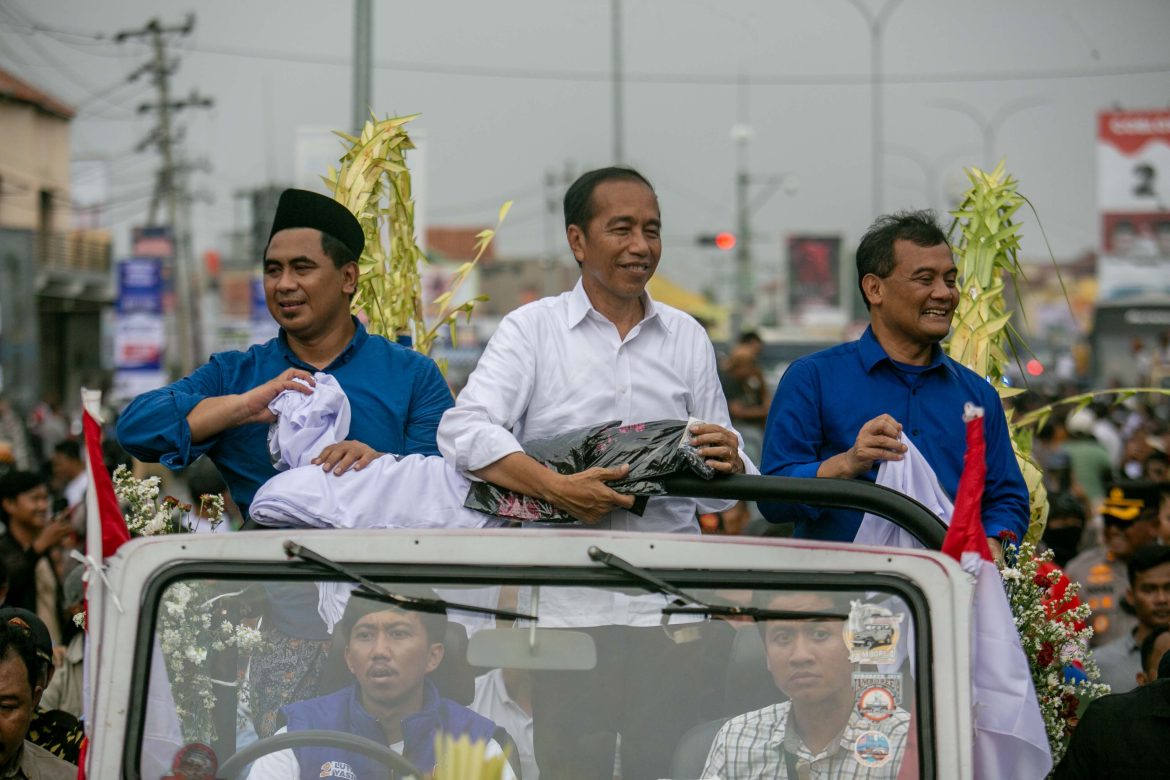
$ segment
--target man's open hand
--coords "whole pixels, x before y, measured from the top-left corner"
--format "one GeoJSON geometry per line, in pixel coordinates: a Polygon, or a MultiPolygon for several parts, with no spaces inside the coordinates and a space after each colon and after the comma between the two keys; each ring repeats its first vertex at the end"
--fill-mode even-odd
{"type": "Polygon", "coordinates": [[[817,473],[817,477],[833,477],[852,478],[868,473],[878,461],[900,461],[908,447],[900,441],[902,426],[890,414],[883,414],[868,421],[861,427],[854,444],[850,449],[824,461],[817,473]]]}
{"type": "Polygon", "coordinates": [[[735,474],[743,473],[745,468],[739,453],[739,440],[735,433],[718,425],[707,423],[699,423],[691,426],[688,431],[691,435],[691,444],[697,448],[699,453],[710,467],[720,473],[735,474]]]}
{"type": "Polygon", "coordinates": [[[300,369],[290,368],[271,380],[239,395],[241,420],[239,424],[258,423],[270,424],[276,420],[276,416],[268,409],[268,405],[283,391],[292,390],[306,394],[311,394],[315,381],[311,373],[300,369]],[[307,382],[309,386],[293,380],[300,379],[307,382]]]}
{"type": "Polygon", "coordinates": [[[333,470],[333,474],[339,476],[352,468],[356,471],[362,470],[372,462],[383,455],[367,445],[359,441],[347,440],[330,445],[325,448],[312,460],[312,464],[321,466],[326,472],[333,470]]]}
{"type": "Polygon", "coordinates": [[[628,509],[633,506],[634,497],[617,493],[605,483],[622,479],[629,473],[628,463],[615,468],[595,467],[579,473],[563,476],[557,480],[553,489],[545,499],[587,524],[595,524],[611,511],[620,508],[628,509]]]}

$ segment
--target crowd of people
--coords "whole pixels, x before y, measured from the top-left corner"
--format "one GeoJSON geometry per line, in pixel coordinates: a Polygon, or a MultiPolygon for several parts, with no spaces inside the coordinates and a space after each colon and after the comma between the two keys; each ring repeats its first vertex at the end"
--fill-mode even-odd
{"type": "MultiPolygon", "coordinates": [[[[560,474],[525,454],[525,442],[606,421],[692,420],[688,441],[716,473],[880,480],[893,463],[932,477],[953,498],[962,468],[965,408],[984,409],[988,468],[982,510],[989,551],[1000,556],[1003,535],[1023,538],[1029,517],[1027,490],[1014,455],[999,397],[984,379],[947,357],[941,349],[958,302],[957,269],[945,234],[928,212],[904,212],[876,219],[857,249],[857,282],[871,319],[861,338],[795,361],[772,392],[760,368],[761,337],[745,333],[721,362],[699,322],[650,298],[645,287],[660,262],[662,217],[651,182],[630,168],[605,168],[581,175],[564,196],[566,239],[582,275],[573,290],[526,305],[506,316],[456,399],[431,359],[368,331],[350,312],[365,236],[356,218],[331,198],[296,190],[284,192],[275,215],[262,269],[267,308],[280,327],[279,337],[243,352],[218,353],[189,377],[136,398],[117,419],[117,441],[137,460],[206,475],[210,462],[223,480],[199,492],[225,492],[237,508],[242,532],[255,526],[248,511],[259,488],[276,475],[267,438],[281,393],[312,395],[320,371],[342,386],[351,411],[347,438],[322,448],[311,463],[334,476],[365,469],[385,455],[441,458],[459,473],[547,502],[594,528],[679,533],[744,532],[754,509],[734,502],[662,497],[633,512],[634,497],[613,490],[629,466],[560,474]]],[[[550,674],[519,680],[485,675],[476,690],[506,689],[523,733],[502,732],[486,706],[479,713],[443,698],[427,680],[443,661],[445,629],[429,617],[351,598],[337,626],[324,625],[312,585],[271,584],[262,625],[267,651],[250,659],[252,726],[261,737],[292,730],[340,727],[384,743],[424,766],[432,765],[436,729],[518,746],[527,763],[522,776],[611,778],[616,764],[625,778],[663,778],[682,720],[657,719],[619,705],[621,691],[648,684],[672,692],[671,709],[689,712],[699,691],[621,663],[626,654],[661,658],[663,671],[688,666],[712,645],[704,623],[675,632],[642,603],[649,597],[569,588],[545,589],[540,605],[541,627],[570,627],[589,634],[597,649],[597,672],[587,678],[550,674]],[[317,694],[338,631],[351,684],[322,697],[317,694]]],[[[1052,511],[1044,539],[1092,606],[1098,662],[1117,692],[1153,680],[1170,613],[1170,533],[1169,436],[1163,407],[1129,403],[1054,414],[1036,437],[1036,452],[1050,486],[1052,511]]],[[[23,659],[33,707],[80,715],[80,645],[73,622],[81,573],[68,554],[83,537],[84,468],[76,442],[46,409],[38,463],[24,442],[0,458],[15,462],[0,479],[0,559],[8,573],[6,604],[22,610],[21,627],[0,621],[0,682],[9,659],[23,659]],[[41,655],[24,659],[20,642],[41,636],[41,655]]],[[[852,674],[859,666],[845,649],[832,597],[815,596],[765,607],[817,613],[817,620],[774,620],[760,627],[779,703],[728,720],[710,747],[704,777],[751,778],[836,774],[859,749],[852,674]]],[[[761,504],[762,517],[800,538],[850,542],[862,524],[859,511],[761,504]]],[[[253,778],[307,776],[324,760],[362,767],[365,759],[344,750],[318,748],[275,752],[252,766],[253,778]]],[[[900,709],[880,739],[893,756],[882,776],[897,777],[911,718],[900,709]]],[[[16,748],[0,756],[0,777],[18,763],[40,752],[16,748]]],[[[12,411],[0,408],[4,433],[12,429],[12,411]]]]}

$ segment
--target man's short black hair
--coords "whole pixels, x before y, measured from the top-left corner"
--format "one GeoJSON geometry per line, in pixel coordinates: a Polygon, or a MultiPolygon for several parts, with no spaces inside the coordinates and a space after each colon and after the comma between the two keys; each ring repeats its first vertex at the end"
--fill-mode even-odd
{"type": "Polygon", "coordinates": [[[866,309],[871,307],[861,283],[865,276],[872,274],[880,278],[887,278],[895,267],[894,246],[897,241],[906,240],[920,247],[931,247],[948,243],[946,235],[939,225],[933,211],[929,210],[901,211],[880,217],[871,224],[861,239],[856,253],[857,281],[866,309]]]}
{"type": "Polygon", "coordinates": [[[79,442],[71,439],[67,439],[59,442],[53,447],[53,454],[59,454],[77,461],[81,461],[81,450],[79,442]]]}
{"type": "Polygon", "coordinates": [[[607,181],[634,181],[642,183],[653,193],[654,189],[650,182],[641,174],[632,168],[623,166],[613,166],[586,172],[576,179],[566,192],[563,205],[566,231],[571,225],[577,225],[584,233],[595,213],[592,197],[597,186],[607,181]]]}
{"type": "Polygon", "coordinates": [[[3,506],[3,500],[9,500],[43,485],[47,485],[46,479],[40,474],[35,472],[19,470],[14,470],[0,477],[0,521],[7,524],[9,517],[3,506]]]}
{"type": "Polygon", "coordinates": [[[28,631],[13,625],[4,624],[0,626],[0,661],[7,661],[14,654],[21,659],[26,669],[29,686],[30,696],[32,695],[39,683],[40,671],[41,664],[38,658],[33,639],[28,631]]]}
{"type": "Polygon", "coordinates": [[[1159,636],[1167,632],[1170,628],[1166,626],[1155,626],[1142,642],[1139,649],[1140,653],[1140,657],[1141,669],[1143,673],[1147,670],[1152,655],[1154,651],[1156,641],[1159,636]]]}
{"type": "Polygon", "coordinates": [[[763,344],[763,339],[757,331],[752,330],[750,331],[746,331],[741,334],[739,338],[739,344],[763,344]]]}
{"type": "Polygon", "coordinates": [[[349,263],[357,262],[358,258],[354,256],[353,252],[340,240],[329,233],[321,232],[321,243],[324,254],[331,259],[336,268],[340,269],[349,263]]]}
{"type": "Polygon", "coordinates": [[[1170,563],[1170,547],[1158,544],[1150,544],[1137,549],[1130,557],[1127,562],[1128,582],[1132,588],[1135,584],[1137,575],[1164,564],[1170,563]]]}
{"type": "MultiPolygon", "coordinates": [[[[423,625],[430,643],[441,643],[445,640],[448,621],[447,614],[402,609],[384,601],[368,598],[356,592],[350,598],[343,615],[336,628],[344,644],[348,644],[352,630],[360,619],[370,614],[390,610],[412,612],[418,615],[423,625]]],[[[417,598],[438,599],[437,595],[432,589],[422,586],[408,586],[396,584],[388,587],[391,592],[399,595],[417,598]]]]}

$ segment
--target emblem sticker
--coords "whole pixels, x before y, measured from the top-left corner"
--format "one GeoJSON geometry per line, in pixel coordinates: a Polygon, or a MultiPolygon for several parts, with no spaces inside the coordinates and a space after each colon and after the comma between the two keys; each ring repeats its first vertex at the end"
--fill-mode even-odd
{"type": "Polygon", "coordinates": [[[356,780],[356,775],[349,764],[339,761],[326,761],[322,766],[319,776],[321,778],[341,778],[344,780],[356,780]]]}
{"type": "Polygon", "coordinates": [[[217,756],[210,746],[202,743],[189,743],[178,750],[174,756],[170,774],[165,776],[163,780],[212,780],[215,776],[218,766],[217,756]]]}
{"type": "Polygon", "coordinates": [[[875,722],[884,720],[894,713],[896,709],[896,705],[893,693],[884,687],[874,686],[864,690],[858,698],[857,705],[858,712],[867,719],[875,722]]]}
{"type": "Polygon", "coordinates": [[[855,741],[853,750],[855,759],[863,766],[869,768],[882,766],[890,760],[890,743],[888,737],[880,732],[871,730],[862,732],[855,741]]]}
{"type": "Polygon", "coordinates": [[[843,637],[849,652],[850,663],[891,664],[895,662],[897,645],[901,635],[901,626],[904,614],[894,614],[887,608],[857,600],[851,602],[849,617],[843,628],[843,637]]]}
{"type": "Polygon", "coordinates": [[[902,706],[903,702],[902,691],[902,676],[898,674],[890,674],[875,672],[854,672],[851,676],[854,698],[860,700],[863,692],[872,687],[879,687],[883,688],[892,694],[896,706],[902,706]]]}

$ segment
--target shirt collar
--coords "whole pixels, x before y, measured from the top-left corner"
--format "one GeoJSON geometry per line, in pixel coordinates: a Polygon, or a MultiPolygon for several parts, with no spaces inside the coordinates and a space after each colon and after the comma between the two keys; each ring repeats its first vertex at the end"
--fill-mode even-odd
{"type": "MultiPolygon", "coordinates": [[[[368,338],[369,334],[362,323],[351,314],[351,319],[355,326],[355,333],[346,347],[324,370],[328,370],[345,364],[357,353],[368,338]]],[[[278,348],[287,361],[314,373],[318,370],[306,363],[298,357],[289,345],[285,330],[281,328],[278,333],[278,348]]]]}
{"type": "MultiPolygon", "coordinates": [[[[567,306],[567,324],[570,329],[574,328],[582,322],[591,311],[596,311],[583,287],[583,280],[579,278],[569,296],[567,306]]],[[[646,289],[641,295],[644,311],[644,316],[640,324],[652,321],[658,321],[669,333],[670,329],[661,316],[657,306],[646,289]]],[[[601,313],[597,311],[598,315],[604,317],[601,313]]]]}
{"type": "MultiPolygon", "coordinates": [[[[858,342],[858,353],[866,373],[870,373],[876,365],[884,360],[889,361],[893,366],[894,362],[878,341],[872,330],[872,326],[867,326],[858,342]]],[[[932,348],[932,355],[930,363],[924,368],[929,371],[944,365],[952,375],[957,375],[957,371],[947,358],[940,345],[936,344],[932,348]]]]}

